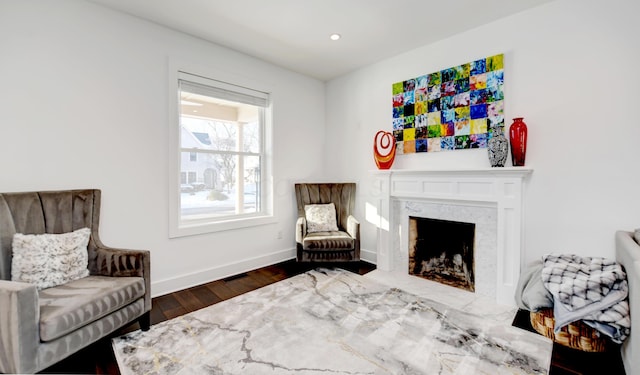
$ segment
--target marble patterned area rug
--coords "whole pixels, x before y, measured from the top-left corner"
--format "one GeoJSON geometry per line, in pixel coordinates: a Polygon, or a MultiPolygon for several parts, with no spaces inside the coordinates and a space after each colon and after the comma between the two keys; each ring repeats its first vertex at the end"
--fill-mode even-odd
{"type": "Polygon", "coordinates": [[[146,332],[138,331],[113,339],[113,348],[122,374],[412,374],[548,374],[552,343],[542,336],[507,325],[497,323],[379,283],[356,274],[341,270],[316,269],[156,325],[146,332]]]}

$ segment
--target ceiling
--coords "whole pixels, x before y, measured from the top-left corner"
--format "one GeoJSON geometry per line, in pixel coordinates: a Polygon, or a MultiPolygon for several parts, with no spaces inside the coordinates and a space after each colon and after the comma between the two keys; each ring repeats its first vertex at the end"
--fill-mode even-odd
{"type": "Polygon", "coordinates": [[[93,2],[209,41],[321,80],[329,80],[359,68],[513,14],[554,0],[316,0],[88,0],[93,2]],[[333,41],[328,37],[333,33],[341,33],[341,40],[333,41]]]}

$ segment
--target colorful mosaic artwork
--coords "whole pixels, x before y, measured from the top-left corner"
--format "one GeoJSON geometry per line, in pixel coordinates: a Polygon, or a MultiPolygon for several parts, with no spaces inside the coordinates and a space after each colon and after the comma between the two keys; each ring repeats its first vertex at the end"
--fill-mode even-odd
{"type": "Polygon", "coordinates": [[[397,145],[397,153],[433,152],[447,150],[485,148],[496,127],[501,127],[504,133],[504,97],[503,88],[504,84],[503,53],[454,67],[393,84],[393,132],[397,145]]]}

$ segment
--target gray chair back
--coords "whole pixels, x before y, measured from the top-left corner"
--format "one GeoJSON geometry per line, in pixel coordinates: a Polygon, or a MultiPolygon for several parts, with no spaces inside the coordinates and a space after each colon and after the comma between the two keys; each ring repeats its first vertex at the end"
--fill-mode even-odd
{"type": "Polygon", "coordinates": [[[98,235],[100,208],[100,190],[90,189],[86,190],[76,190],[6,193],[0,193],[0,279],[11,280],[12,241],[14,233],[33,234],[41,234],[46,233],[57,234],[69,232],[86,227],[91,228],[91,235],[88,246],[89,260],[88,268],[91,274],[95,274],[97,269],[96,252],[96,247],[101,245],[98,235]]]}
{"type": "Polygon", "coordinates": [[[343,231],[347,226],[347,219],[349,215],[353,214],[355,203],[355,195],[356,183],[299,183],[295,185],[295,190],[297,202],[298,216],[305,217],[305,205],[312,204],[323,204],[334,203],[336,207],[336,216],[338,227],[343,231]]]}

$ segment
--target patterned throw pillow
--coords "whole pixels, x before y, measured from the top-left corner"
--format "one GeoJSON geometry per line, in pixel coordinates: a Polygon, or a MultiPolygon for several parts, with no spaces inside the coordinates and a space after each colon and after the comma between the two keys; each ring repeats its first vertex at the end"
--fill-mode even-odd
{"type": "Polygon", "coordinates": [[[17,233],[13,236],[12,248],[13,252],[12,265],[12,281],[25,282],[34,284],[40,289],[52,287],[85,277],[89,275],[87,246],[91,232],[89,228],[82,228],[70,233],[56,234],[32,234],[28,235],[17,233]]]}
{"type": "Polygon", "coordinates": [[[305,205],[305,216],[307,223],[307,232],[338,231],[336,216],[336,211],[334,203],[324,204],[305,205]]]}

